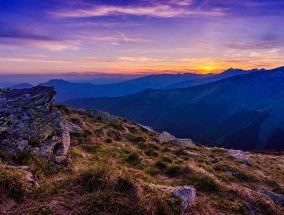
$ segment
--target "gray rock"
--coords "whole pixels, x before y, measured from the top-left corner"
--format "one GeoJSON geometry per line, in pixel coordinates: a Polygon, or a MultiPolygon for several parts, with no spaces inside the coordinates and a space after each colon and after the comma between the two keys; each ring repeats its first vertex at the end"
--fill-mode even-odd
{"type": "Polygon", "coordinates": [[[233,172],[231,171],[227,171],[224,173],[228,176],[233,176],[233,172]]]}
{"type": "Polygon", "coordinates": [[[146,126],[139,124],[137,124],[141,129],[143,132],[154,133],[152,134],[157,134],[157,132],[153,130],[150,126],[146,126]]]}
{"type": "Polygon", "coordinates": [[[196,197],[196,190],[194,187],[190,186],[178,186],[176,187],[159,185],[151,184],[151,187],[164,192],[167,192],[171,193],[177,197],[180,198],[182,206],[184,212],[188,210],[192,205],[195,201],[196,197]]]}
{"type": "MultiPolygon", "coordinates": [[[[0,146],[5,148],[12,155],[16,155],[21,152],[34,153],[43,156],[50,157],[66,155],[70,144],[70,137],[69,133],[70,127],[66,126],[67,123],[62,116],[60,112],[53,107],[54,99],[56,93],[53,87],[49,87],[38,86],[29,89],[13,90],[8,90],[0,92],[0,146]]],[[[74,131],[74,126],[71,127],[74,131]]]]}
{"type": "Polygon", "coordinates": [[[217,163],[218,161],[218,159],[214,157],[210,157],[210,155],[208,158],[211,163],[217,163]]]}
{"type": "Polygon", "coordinates": [[[187,150],[184,151],[189,157],[194,158],[201,156],[199,155],[201,154],[194,153],[187,150]]]}
{"type": "Polygon", "coordinates": [[[175,146],[181,147],[185,148],[195,146],[195,145],[191,139],[179,139],[169,133],[165,131],[161,133],[158,138],[158,141],[162,143],[163,142],[168,142],[175,146]]]}
{"type": "Polygon", "coordinates": [[[67,158],[65,157],[67,156],[57,156],[55,157],[54,158],[54,162],[58,163],[59,164],[68,164],[69,163],[69,159],[67,158]]]}
{"type": "Polygon", "coordinates": [[[227,151],[229,152],[229,154],[237,160],[242,162],[248,165],[250,164],[250,162],[246,154],[244,154],[246,153],[240,150],[235,150],[231,149],[227,151]]]}
{"type": "Polygon", "coordinates": [[[64,126],[67,132],[68,131],[70,133],[82,133],[83,131],[83,129],[77,125],[69,121],[65,120],[64,122],[64,126]]]}
{"type": "Polygon", "coordinates": [[[191,139],[176,139],[170,142],[172,143],[172,144],[176,146],[182,147],[184,148],[191,147],[195,146],[195,145],[191,139]]]}
{"type": "Polygon", "coordinates": [[[170,142],[176,140],[176,137],[175,137],[169,133],[165,131],[161,133],[158,138],[159,142],[170,142]]]}
{"type": "Polygon", "coordinates": [[[280,206],[284,207],[284,195],[282,195],[272,192],[265,188],[263,188],[258,192],[261,194],[265,196],[270,199],[276,203],[282,205],[280,206]]]}

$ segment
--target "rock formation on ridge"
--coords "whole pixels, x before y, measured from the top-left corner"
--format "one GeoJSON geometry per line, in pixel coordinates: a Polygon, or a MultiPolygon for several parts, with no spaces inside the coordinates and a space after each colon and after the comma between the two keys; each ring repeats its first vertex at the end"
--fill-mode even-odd
{"type": "Polygon", "coordinates": [[[18,153],[25,152],[47,157],[65,156],[68,150],[70,143],[70,137],[69,133],[70,129],[70,125],[65,121],[60,112],[53,108],[54,98],[56,94],[54,88],[50,87],[37,86],[29,89],[13,90],[4,90],[0,91],[0,146],[4,147],[10,155],[17,155],[18,153]]]}

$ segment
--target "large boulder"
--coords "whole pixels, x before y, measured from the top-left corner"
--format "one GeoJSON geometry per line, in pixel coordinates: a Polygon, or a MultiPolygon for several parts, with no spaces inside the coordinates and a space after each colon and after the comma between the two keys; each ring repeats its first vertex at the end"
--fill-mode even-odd
{"type": "Polygon", "coordinates": [[[29,89],[11,90],[4,90],[0,91],[0,146],[5,148],[10,155],[16,155],[21,152],[26,152],[48,157],[65,156],[68,150],[70,143],[70,138],[69,131],[66,127],[67,122],[65,121],[60,112],[53,107],[54,99],[56,93],[53,87],[49,87],[37,86],[29,89]]]}

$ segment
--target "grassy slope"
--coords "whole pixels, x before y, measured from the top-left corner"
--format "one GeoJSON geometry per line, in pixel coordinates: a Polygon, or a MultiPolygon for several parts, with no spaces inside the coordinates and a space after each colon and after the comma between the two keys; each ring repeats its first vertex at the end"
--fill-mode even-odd
{"type": "Polygon", "coordinates": [[[157,135],[143,132],[140,127],[133,123],[123,119],[112,121],[86,116],[83,111],[70,110],[60,106],[60,110],[64,113],[66,118],[84,129],[84,134],[72,134],[69,156],[72,161],[65,167],[40,158],[32,158],[24,154],[12,160],[1,153],[2,162],[0,164],[0,213],[13,214],[180,214],[179,200],[169,194],[160,192],[150,189],[147,183],[151,183],[176,186],[181,185],[193,185],[197,191],[197,199],[189,213],[194,214],[249,214],[245,203],[249,203],[258,209],[259,214],[284,214],[284,209],[265,198],[248,190],[258,191],[261,187],[265,187],[278,193],[284,194],[284,156],[273,155],[249,154],[252,165],[248,166],[231,158],[225,150],[217,148],[210,148],[199,146],[186,149],[201,156],[192,159],[185,153],[185,149],[176,148],[166,143],[161,144],[156,141],[157,135]],[[29,184],[23,180],[23,176],[16,170],[4,170],[4,165],[8,162],[24,165],[29,165],[32,171],[36,176],[41,186],[37,188],[31,188],[29,184]]]}

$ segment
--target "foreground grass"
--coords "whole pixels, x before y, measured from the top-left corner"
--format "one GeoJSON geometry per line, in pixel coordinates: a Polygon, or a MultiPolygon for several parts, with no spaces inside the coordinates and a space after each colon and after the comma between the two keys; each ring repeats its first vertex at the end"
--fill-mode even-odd
{"type": "Polygon", "coordinates": [[[180,201],[168,193],[163,193],[152,189],[147,185],[150,183],[173,186],[188,185],[194,186],[197,191],[197,199],[188,213],[193,214],[249,214],[249,209],[253,208],[255,214],[284,214],[283,208],[255,192],[264,187],[278,193],[284,193],[284,160],[282,156],[272,155],[249,154],[251,165],[246,165],[233,159],[228,154],[226,150],[199,146],[185,149],[174,147],[168,143],[157,143],[157,135],[146,132],[134,123],[120,118],[114,121],[88,116],[82,111],[71,110],[61,105],[60,109],[67,119],[83,128],[84,132],[80,134],[72,134],[69,156],[71,162],[67,165],[60,165],[41,158],[31,157],[24,154],[14,158],[9,158],[0,152],[1,161],[0,166],[0,214],[155,214],[181,214],[180,201]],[[22,173],[16,170],[8,170],[4,168],[7,163],[23,165],[28,165],[41,186],[37,188],[33,187],[25,181],[22,173]],[[186,151],[194,152],[200,156],[194,157],[188,156],[186,151]]]}

